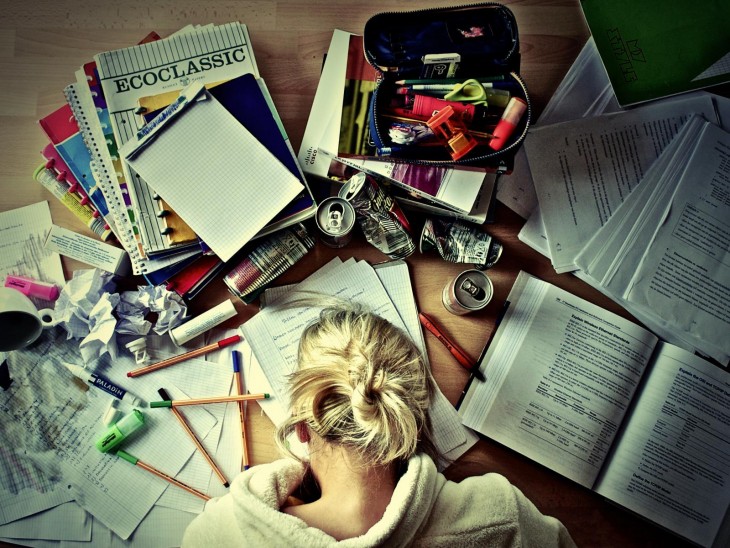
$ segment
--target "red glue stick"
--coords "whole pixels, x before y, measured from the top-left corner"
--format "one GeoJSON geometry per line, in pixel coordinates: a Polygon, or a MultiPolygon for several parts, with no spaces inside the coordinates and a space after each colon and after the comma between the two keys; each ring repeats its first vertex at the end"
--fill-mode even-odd
{"type": "Polygon", "coordinates": [[[495,136],[490,140],[489,145],[493,150],[501,150],[513,133],[525,111],[527,110],[527,105],[525,101],[516,97],[512,97],[506,107],[501,118],[492,133],[495,136]]]}
{"type": "Polygon", "coordinates": [[[37,281],[28,277],[13,275],[8,275],[5,280],[4,287],[9,287],[17,290],[29,297],[35,297],[51,301],[55,301],[59,296],[60,293],[58,287],[54,284],[37,281]]]}

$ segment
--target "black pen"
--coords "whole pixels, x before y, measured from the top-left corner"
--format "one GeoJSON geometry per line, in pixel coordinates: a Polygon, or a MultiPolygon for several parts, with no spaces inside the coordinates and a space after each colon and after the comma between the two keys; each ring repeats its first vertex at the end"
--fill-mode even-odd
{"type": "MultiPolygon", "coordinates": [[[[503,319],[510,305],[510,301],[506,300],[505,301],[502,308],[497,318],[493,329],[476,363],[476,365],[472,373],[468,379],[462,392],[455,406],[456,409],[458,410],[465,397],[468,390],[478,370],[481,374],[480,368],[487,351],[493,340],[501,322],[503,319]]],[[[486,381],[486,376],[484,378],[486,381]]]]}

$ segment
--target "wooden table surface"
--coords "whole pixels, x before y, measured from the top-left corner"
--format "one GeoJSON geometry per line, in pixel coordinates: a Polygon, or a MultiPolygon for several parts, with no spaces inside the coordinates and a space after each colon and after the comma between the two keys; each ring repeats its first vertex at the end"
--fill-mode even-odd
{"type": "MultiPolygon", "coordinates": [[[[0,212],[47,199],[55,224],[92,235],[31,177],[34,169],[41,163],[40,151],[47,142],[36,121],[64,104],[63,87],[74,80],[74,72],[97,53],[132,45],[154,29],[163,37],[189,23],[224,23],[237,20],[247,24],[261,74],[266,81],[296,151],[299,146],[314,95],[323,58],[335,27],[360,34],[367,19],[375,13],[456,4],[437,0],[424,4],[413,2],[342,0],[274,1],[166,0],[162,1],[118,0],[109,3],[74,0],[4,0],[0,20],[0,212]]],[[[447,470],[447,477],[457,480],[486,472],[500,472],[523,491],[541,511],[562,520],[579,546],[678,546],[684,543],[657,527],[605,501],[593,493],[487,439],[483,439],[447,470]]],[[[465,316],[451,315],[441,304],[440,293],[446,282],[471,265],[448,264],[435,253],[408,257],[418,308],[436,319],[471,356],[477,357],[494,325],[496,316],[517,274],[522,269],[627,317],[620,307],[569,274],[556,275],[548,260],[521,243],[516,236],[525,221],[500,204],[495,223],[484,228],[506,246],[500,262],[488,272],[495,286],[495,299],[483,311],[465,316]]],[[[521,72],[529,88],[537,118],[589,36],[577,0],[519,0],[503,2],[514,11],[520,31],[522,59],[521,72]]],[[[377,262],[387,258],[357,235],[351,245],[335,251],[318,243],[311,253],[280,279],[281,283],[301,280],[337,254],[377,262]]],[[[430,334],[424,335],[436,379],[449,401],[457,401],[468,375],[430,334]]],[[[262,413],[250,412],[250,449],[254,465],[277,458],[272,425],[262,413]]],[[[193,313],[201,312],[230,297],[219,276],[190,306],[193,313]]],[[[255,314],[258,307],[237,302],[238,316],[224,324],[233,328],[255,314]]],[[[66,278],[85,265],[63,257],[66,278]]]]}

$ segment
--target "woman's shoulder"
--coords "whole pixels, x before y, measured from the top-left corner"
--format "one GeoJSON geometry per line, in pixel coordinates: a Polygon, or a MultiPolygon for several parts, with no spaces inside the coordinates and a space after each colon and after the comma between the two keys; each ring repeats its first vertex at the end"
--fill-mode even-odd
{"type": "Polygon", "coordinates": [[[269,463],[255,466],[237,476],[233,481],[229,492],[223,496],[214,498],[207,502],[204,511],[192,521],[186,530],[183,541],[183,546],[226,546],[240,544],[245,541],[243,530],[249,531],[248,522],[263,524],[270,522],[274,528],[282,515],[279,510],[293,490],[301,483],[305,468],[302,463],[289,459],[282,459],[269,463]]]}
{"type": "Polygon", "coordinates": [[[444,483],[434,504],[425,536],[432,542],[459,545],[545,546],[573,546],[572,540],[562,524],[554,518],[544,515],[505,477],[495,472],[478,476],[470,477],[458,482],[448,481],[444,483]]]}

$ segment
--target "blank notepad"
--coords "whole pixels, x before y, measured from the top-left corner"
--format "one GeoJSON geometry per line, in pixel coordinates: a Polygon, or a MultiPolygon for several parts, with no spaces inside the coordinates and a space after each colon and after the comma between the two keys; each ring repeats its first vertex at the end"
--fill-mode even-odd
{"type": "MultiPolygon", "coordinates": [[[[206,90],[200,90],[198,98],[164,121],[146,145],[126,161],[171,207],[223,261],[227,261],[293,199],[300,193],[304,186],[255,137],[214,98],[206,90]]],[[[126,158],[135,144],[132,139],[122,151],[126,158]]]]}

